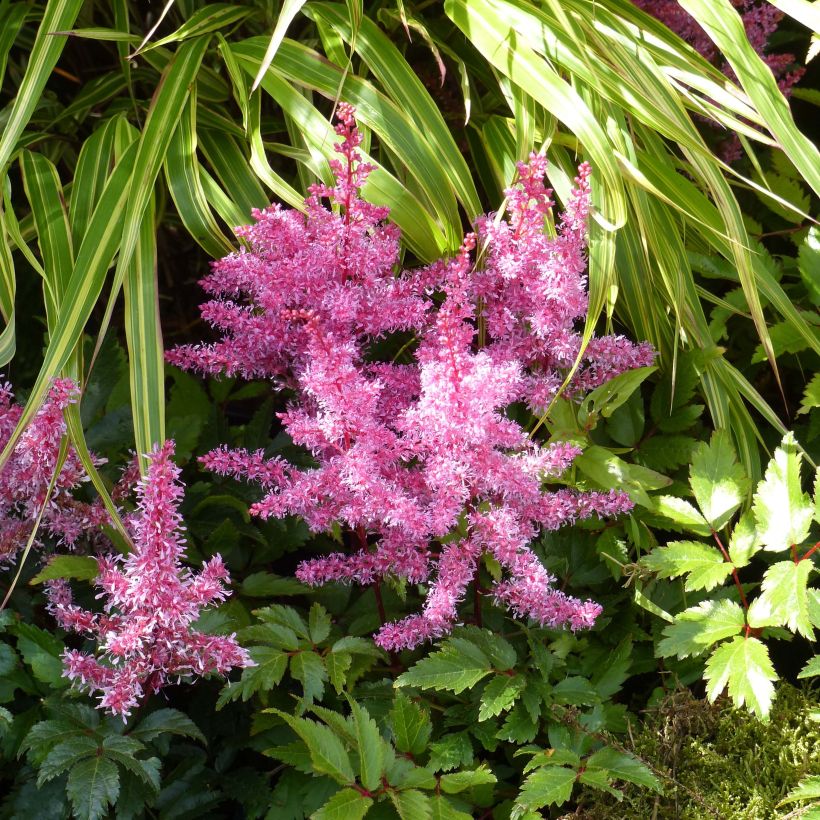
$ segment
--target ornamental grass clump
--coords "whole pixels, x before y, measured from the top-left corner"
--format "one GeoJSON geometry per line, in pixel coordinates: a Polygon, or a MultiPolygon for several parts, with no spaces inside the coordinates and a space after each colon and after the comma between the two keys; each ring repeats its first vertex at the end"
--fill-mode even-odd
{"type": "Polygon", "coordinates": [[[293,397],[279,419],[293,442],[310,450],[317,464],[304,470],[259,452],[218,448],[201,459],[210,470],[259,483],[266,493],[251,509],[262,518],[300,515],[315,533],[343,526],[353,549],[303,561],[295,573],[302,582],[317,586],[332,581],[376,585],[387,575],[428,586],[423,611],[381,627],[375,641],[388,651],[410,648],[448,633],[459,618],[458,608],[485,552],[495,558],[506,575],[488,592],[519,616],[550,627],[590,628],[602,607],[576,599],[553,587],[553,579],[529,546],[540,530],[552,530],[586,517],[618,515],[633,507],[626,493],[544,489],[544,479],[560,477],[581,450],[570,442],[539,443],[506,411],[515,403],[540,414],[554,399],[578,355],[582,357],[565,393],[576,398],[625,370],[652,363],[655,351],[619,336],[595,337],[584,350],[575,324],[586,315],[586,232],[590,206],[589,166],[582,165],[554,237],[545,234],[545,218],[554,204],[544,183],[545,159],[536,155],[519,167],[519,182],[508,191],[508,214],[480,218],[455,257],[414,270],[399,270],[399,231],[387,221],[388,210],[363,201],[358,194],[373,167],[362,161],[352,106],[339,105],[337,158],[332,162],[337,184],[312,186],[304,215],[275,205],[254,213],[256,223],[239,231],[247,247],[215,263],[202,285],[212,298],[202,306],[202,315],[222,336],[214,343],[178,347],[167,355],[173,364],[205,373],[267,378],[293,397]],[[410,362],[378,360],[374,344],[397,334],[414,341],[402,350],[410,362]]]}

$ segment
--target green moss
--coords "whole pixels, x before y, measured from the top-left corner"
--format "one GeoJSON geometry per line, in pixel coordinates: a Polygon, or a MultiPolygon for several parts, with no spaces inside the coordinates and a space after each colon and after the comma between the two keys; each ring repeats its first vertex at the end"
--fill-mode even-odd
{"type": "Polygon", "coordinates": [[[732,709],[726,701],[714,705],[695,699],[688,690],[674,693],[664,700],[658,708],[647,713],[642,724],[633,730],[628,747],[664,777],[665,792],[660,796],[629,787],[622,803],[608,795],[585,789],[581,797],[580,810],[572,817],[590,820],[622,820],[626,818],[668,820],[702,820],[713,817],[723,820],[769,820],[786,815],[790,809],[777,810],[776,805],[805,774],[820,774],[820,705],[816,692],[781,685],[768,723],[763,723],[744,711],[732,709]]]}

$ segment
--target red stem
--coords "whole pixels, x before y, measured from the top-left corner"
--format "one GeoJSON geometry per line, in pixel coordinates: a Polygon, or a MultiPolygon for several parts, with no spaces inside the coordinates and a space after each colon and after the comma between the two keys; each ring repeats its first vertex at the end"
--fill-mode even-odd
{"type": "Polygon", "coordinates": [[[811,556],[820,546],[820,541],[819,541],[805,553],[800,560],[805,560],[811,556]]]}
{"type": "MultiPolygon", "coordinates": [[[[736,568],[733,565],[732,570],[732,574],[734,582],[739,594],[744,610],[744,611],[748,610],[749,605],[742,587],[736,568]]],[[[712,530],[712,534],[723,557],[726,562],[732,563],[729,555],[716,531],[712,530]]],[[[747,627],[747,634],[748,632],[748,625],[747,627]]]]}

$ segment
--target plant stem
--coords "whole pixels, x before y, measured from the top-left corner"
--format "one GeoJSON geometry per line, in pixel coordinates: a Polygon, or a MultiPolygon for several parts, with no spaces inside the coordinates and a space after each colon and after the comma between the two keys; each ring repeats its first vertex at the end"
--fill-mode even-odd
{"type": "MultiPolygon", "coordinates": [[[[748,610],[749,606],[738,575],[736,567],[732,566],[732,574],[734,582],[739,594],[744,611],[748,610]]],[[[731,564],[732,563],[731,559],[720,538],[716,531],[712,530],[712,534],[722,554],[725,561],[731,564]]]]}

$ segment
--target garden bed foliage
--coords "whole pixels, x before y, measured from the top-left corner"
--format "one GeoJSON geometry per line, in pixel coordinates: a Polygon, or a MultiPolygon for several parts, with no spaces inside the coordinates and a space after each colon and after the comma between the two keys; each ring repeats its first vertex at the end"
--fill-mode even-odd
{"type": "Polygon", "coordinates": [[[816,113],[818,20],[812,4],[730,0],[448,0],[444,4],[335,2],[138,3],[0,1],[0,366],[0,613],[0,817],[531,820],[541,817],[790,818],[820,816],[816,632],[819,626],[820,471],[818,152],[805,133],[816,113]]]}

